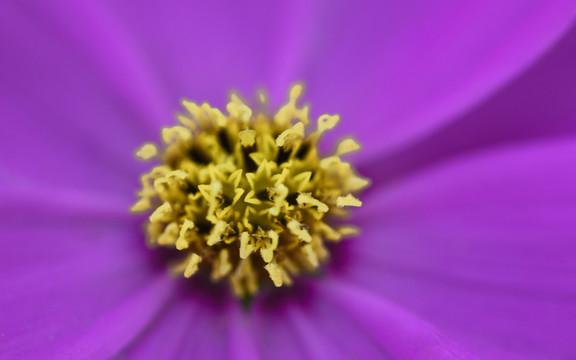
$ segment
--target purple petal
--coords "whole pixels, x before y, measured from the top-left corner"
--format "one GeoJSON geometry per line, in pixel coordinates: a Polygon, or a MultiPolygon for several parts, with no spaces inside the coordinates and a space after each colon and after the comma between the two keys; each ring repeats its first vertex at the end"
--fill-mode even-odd
{"type": "MultiPolygon", "coordinates": [[[[173,356],[174,359],[227,359],[229,354],[227,333],[228,319],[225,310],[225,306],[214,306],[213,301],[206,301],[203,299],[198,299],[194,294],[190,294],[193,296],[183,296],[183,298],[189,306],[193,307],[194,311],[189,320],[190,325],[187,329],[180,347],[176,355],[173,356]]],[[[162,334],[158,333],[159,336],[167,336],[162,334]]]]}
{"type": "Polygon", "coordinates": [[[79,136],[77,131],[70,137],[71,127],[64,121],[60,123],[61,117],[53,115],[54,122],[34,121],[39,118],[25,114],[25,103],[18,109],[15,103],[10,103],[0,97],[0,117],[11,120],[0,122],[0,151],[3,155],[0,161],[0,182],[18,182],[22,178],[27,178],[26,183],[33,179],[54,188],[64,188],[80,190],[96,190],[116,194],[132,194],[137,187],[138,169],[142,167],[133,157],[134,150],[126,148],[117,154],[118,158],[126,160],[120,163],[116,160],[112,161],[102,154],[99,149],[106,146],[108,142],[104,141],[99,145],[86,139],[92,135],[79,136]]]}
{"type": "Polygon", "coordinates": [[[96,191],[78,190],[55,187],[43,183],[33,182],[26,179],[9,176],[0,170],[0,214],[1,212],[0,225],[16,221],[23,223],[32,219],[42,218],[44,221],[58,219],[86,219],[115,220],[124,219],[137,220],[138,218],[130,214],[128,210],[134,199],[129,196],[120,197],[96,191]]]}
{"type": "Polygon", "coordinates": [[[337,344],[332,343],[325,337],[324,326],[316,317],[311,317],[296,306],[290,306],[283,310],[287,311],[286,317],[289,322],[287,325],[292,328],[305,353],[309,359],[329,360],[327,359],[342,359],[346,357],[337,351],[337,344]]]}
{"type": "Polygon", "coordinates": [[[255,330],[252,325],[249,312],[244,312],[239,302],[232,302],[229,308],[229,315],[227,319],[229,327],[228,332],[229,340],[228,349],[229,353],[227,358],[231,360],[257,360],[261,357],[259,357],[255,342],[255,330]]]}
{"type": "MultiPolygon", "coordinates": [[[[125,29],[109,10],[95,3],[78,3],[70,0],[63,4],[39,4],[27,0],[11,4],[10,12],[5,13],[7,29],[4,46],[9,46],[15,53],[8,58],[10,62],[3,64],[10,73],[10,80],[30,91],[49,96],[55,96],[59,101],[74,95],[66,85],[74,77],[80,77],[81,83],[95,101],[102,100],[120,105],[120,108],[141,121],[141,126],[155,125],[149,129],[156,131],[159,117],[166,115],[166,99],[151,71],[151,65],[145,62],[133,39],[128,36],[125,29]],[[55,92],[64,91],[58,94],[42,93],[50,89],[55,92]],[[37,81],[42,86],[39,90],[32,87],[37,81]],[[50,77],[63,82],[49,83],[50,77]],[[41,55],[27,60],[24,56],[41,55]],[[39,80],[33,75],[43,75],[39,80]],[[37,80],[28,85],[27,80],[37,80]],[[39,40],[43,40],[46,44],[39,44],[39,40]],[[102,95],[98,90],[106,90],[102,95]],[[33,72],[28,74],[24,71],[29,70],[33,72]],[[41,39],[31,37],[41,36],[41,39]],[[98,86],[93,88],[86,85],[98,86]]],[[[75,107],[74,98],[69,98],[69,104],[62,103],[66,108],[75,107]]],[[[79,117],[92,109],[86,108],[84,112],[75,114],[79,117]]]]}
{"type": "Polygon", "coordinates": [[[320,288],[326,299],[339,305],[343,312],[357,321],[365,328],[366,332],[363,336],[372,336],[380,343],[386,353],[393,359],[401,358],[416,359],[475,359],[451,340],[447,338],[425,321],[398,306],[391,303],[385,299],[347,284],[338,280],[324,282],[320,288]]]}
{"type": "Polygon", "coordinates": [[[121,352],[123,357],[130,359],[141,359],[145,358],[160,359],[173,359],[177,358],[178,353],[185,343],[192,341],[190,327],[198,328],[198,324],[195,321],[195,315],[200,311],[199,307],[182,297],[176,297],[175,301],[169,304],[164,312],[158,315],[155,321],[149,323],[146,331],[138,337],[134,339],[130,346],[121,352]]]}
{"type": "Polygon", "coordinates": [[[0,51],[3,55],[0,76],[3,80],[0,86],[0,116],[3,120],[0,124],[0,150],[4,155],[1,161],[2,167],[30,178],[41,178],[45,182],[67,186],[125,191],[132,187],[139,168],[133,157],[134,150],[145,140],[152,140],[159,123],[152,124],[146,129],[150,122],[142,113],[154,116],[158,111],[150,108],[148,104],[161,104],[162,99],[141,93],[154,86],[143,84],[145,72],[120,32],[107,16],[87,3],[72,2],[65,6],[19,2],[9,4],[0,15],[0,51]],[[139,105],[123,97],[131,91],[138,94],[139,105]]]}
{"type": "Polygon", "coordinates": [[[288,313],[283,305],[272,309],[263,309],[257,306],[251,316],[253,323],[253,328],[257,330],[256,337],[257,347],[261,359],[272,359],[285,360],[303,358],[305,351],[302,344],[298,340],[298,335],[289,323],[288,313]]]}
{"type": "Polygon", "coordinates": [[[0,321],[3,325],[2,354],[10,358],[43,358],[70,344],[97,322],[100,317],[132,296],[150,282],[155,273],[144,253],[143,239],[135,237],[132,229],[99,223],[95,221],[53,221],[43,222],[43,218],[31,217],[27,224],[16,222],[2,224],[2,250],[0,254],[0,306],[8,311],[0,312],[0,321]]]}
{"type": "Polygon", "coordinates": [[[276,294],[261,294],[251,312],[250,316],[253,322],[253,328],[257,330],[256,337],[261,358],[266,359],[270,358],[285,359],[303,358],[312,359],[377,359],[388,358],[386,351],[358,322],[355,316],[343,311],[342,307],[327,297],[324,292],[317,291],[318,281],[322,282],[328,279],[307,280],[301,277],[294,286],[276,294]]]}
{"type": "Polygon", "coordinates": [[[244,313],[240,303],[230,295],[226,286],[214,287],[213,284],[205,283],[201,286],[196,282],[183,281],[174,291],[173,301],[165,307],[164,311],[148,324],[146,331],[134,338],[129,346],[121,352],[120,356],[129,359],[155,358],[170,359],[257,359],[256,349],[253,345],[253,338],[256,330],[252,325],[251,318],[248,313],[244,313]]]}
{"type": "Polygon", "coordinates": [[[78,334],[76,339],[64,345],[62,350],[54,357],[61,359],[88,358],[101,359],[110,358],[115,355],[147,326],[160,311],[174,292],[173,282],[165,275],[160,275],[155,279],[150,279],[144,289],[133,295],[99,317],[92,323],[82,333],[78,334]]]}
{"type": "MultiPolygon", "coordinates": [[[[133,3],[109,2],[109,7],[126,27],[142,52],[147,62],[156,65],[154,71],[158,73],[175,109],[179,108],[177,102],[183,97],[198,101],[208,101],[219,106],[223,105],[230,90],[237,90],[251,99],[255,97],[255,91],[260,88],[267,89],[279,69],[271,66],[283,60],[280,56],[285,40],[293,36],[292,31],[300,32],[298,18],[301,6],[307,2],[280,2],[258,1],[249,5],[239,2],[196,2],[179,0],[171,2],[169,7],[160,2],[149,3],[146,7],[137,6],[133,3]]],[[[283,97],[288,89],[282,89],[283,97]]]]}
{"type": "Polygon", "coordinates": [[[330,342],[330,346],[334,348],[341,358],[348,359],[375,359],[388,358],[386,350],[357,320],[356,316],[351,316],[343,311],[342,307],[332,302],[319,294],[313,304],[309,304],[306,314],[318,327],[323,337],[330,342]]]}
{"type": "Polygon", "coordinates": [[[448,157],[458,154],[500,144],[576,133],[576,102],[573,97],[576,92],[576,73],[573,69],[576,56],[576,26],[573,25],[570,31],[531,68],[472,111],[438,132],[402,151],[392,154],[387,158],[373,159],[372,163],[359,164],[363,174],[370,177],[376,182],[389,181],[448,157]],[[386,163],[385,169],[374,165],[373,162],[386,163]]]}
{"type": "Polygon", "coordinates": [[[417,175],[399,185],[373,195],[365,208],[358,212],[365,235],[349,243],[347,276],[350,280],[411,309],[426,318],[455,339],[487,358],[500,358],[506,354],[516,354],[532,358],[570,358],[576,355],[573,338],[566,335],[575,333],[576,299],[576,263],[573,254],[576,249],[576,196],[575,185],[576,141],[565,139],[527,145],[497,149],[474,156],[465,157],[417,175]]]}
{"type": "Polygon", "coordinates": [[[335,3],[331,1],[316,5],[314,23],[307,38],[302,39],[306,46],[302,69],[294,72],[291,81],[303,79],[307,84],[309,97],[314,112],[340,112],[344,121],[329,138],[333,139],[348,134],[355,134],[364,145],[364,154],[371,154],[405,145],[437,129],[480,101],[527,67],[565,31],[574,17],[576,9],[574,1],[488,1],[476,2],[455,0],[451,1],[421,1],[416,4],[382,1],[335,3]]]}

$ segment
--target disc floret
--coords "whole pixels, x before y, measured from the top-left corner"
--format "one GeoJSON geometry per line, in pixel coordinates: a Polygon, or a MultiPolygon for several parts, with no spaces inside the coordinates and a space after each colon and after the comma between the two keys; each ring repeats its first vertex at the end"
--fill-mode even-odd
{"type": "Polygon", "coordinates": [[[236,95],[231,95],[226,114],[206,103],[200,105],[183,100],[186,113],[178,116],[179,125],[162,129],[162,146],[150,143],[143,145],[135,155],[144,160],[155,160],[160,163],[141,177],[142,187],[138,194],[139,199],[130,210],[137,213],[150,213],[146,226],[149,243],[153,246],[172,248],[182,253],[182,259],[171,267],[174,272],[188,278],[204,267],[209,270],[213,281],[228,279],[235,295],[241,297],[253,295],[263,283],[270,282],[278,287],[291,284],[294,276],[302,272],[313,272],[328,258],[326,244],[356,234],[356,227],[334,224],[334,220],[347,216],[346,207],[362,205],[356,194],[368,185],[368,181],[356,175],[351,165],[341,159],[344,155],[360,148],[354,139],[342,139],[333,155],[321,158],[318,153],[317,145],[323,133],[333,128],[339,121],[339,115],[323,115],[318,118],[316,129],[309,131],[309,107],[296,105],[303,88],[296,84],[289,92],[288,102],[273,115],[266,114],[266,98],[261,94],[258,110],[253,110],[236,95]]]}

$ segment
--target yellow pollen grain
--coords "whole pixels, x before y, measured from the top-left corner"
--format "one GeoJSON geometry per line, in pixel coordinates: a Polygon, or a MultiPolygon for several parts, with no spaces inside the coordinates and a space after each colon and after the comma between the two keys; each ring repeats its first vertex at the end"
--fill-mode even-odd
{"type": "Polygon", "coordinates": [[[151,208],[151,206],[150,199],[146,197],[143,197],[137,201],[131,208],[131,212],[142,212],[147,210],[151,208]]]}
{"type": "Polygon", "coordinates": [[[183,125],[191,129],[196,129],[197,125],[196,124],[193,120],[188,117],[181,115],[177,115],[177,120],[183,125]]]}
{"type": "Polygon", "coordinates": [[[278,240],[279,238],[277,233],[273,231],[269,231],[267,235],[268,235],[268,238],[264,246],[260,249],[260,253],[263,260],[267,263],[271,262],[273,260],[274,252],[278,245],[278,240]]]}
{"type": "Polygon", "coordinates": [[[282,271],[278,265],[274,262],[271,262],[264,267],[268,272],[271,279],[276,287],[278,287],[282,286],[283,282],[283,276],[282,271]]]}
{"type": "Polygon", "coordinates": [[[339,231],[341,235],[347,237],[351,236],[355,236],[357,235],[359,231],[358,228],[351,226],[342,226],[338,228],[338,233],[339,231]]]}
{"type": "Polygon", "coordinates": [[[317,267],[319,265],[319,261],[317,255],[312,246],[313,245],[307,244],[302,247],[302,249],[307,259],[313,267],[317,267]]]}
{"type": "Polygon", "coordinates": [[[351,194],[345,196],[341,196],[337,198],[337,204],[336,202],[337,207],[342,207],[349,206],[360,207],[362,204],[362,202],[351,194]]]}
{"type": "Polygon", "coordinates": [[[189,278],[193,275],[195,274],[198,269],[198,264],[201,262],[202,258],[196,254],[192,253],[189,260],[183,273],[184,277],[189,278]]]}
{"type": "Polygon", "coordinates": [[[182,126],[174,126],[174,127],[162,129],[162,138],[165,143],[171,143],[176,142],[180,140],[185,141],[189,141],[191,138],[191,134],[190,130],[182,126]]]}
{"type": "Polygon", "coordinates": [[[345,225],[334,227],[329,223],[334,219],[345,219],[349,207],[362,205],[357,196],[370,182],[356,174],[354,168],[341,157],[361,147],[354,139],[346,139],[337,144],[335,152],[325,158],[319,155],[318,144],[323,134],[337,126],[340,116],[324,114],[311,122],[309,106],[299,105],[304,88],[299,83],[290,89],[286,104],[270,114],[265,93],[258,93],[257,108],[252,108],[236,94],[232,94],[224,112],[205,103],[182,102],[185,112],[177,115],[178,125],[161,129],[161,144],[146,143],[135,152],[139,159],[156,162],[149,172],[141,177],[142,189],[130,211],[149,214],[146,229],[150,246],[174,249],[181,257],[171,268],[173,272],[187,278],[200,275],[200,268],[207,269],[213,282],[227,280],[233,293],[239,298],[252,296],[268,283],[278,287],[292,285],[294,277],[307,272],[313,272],[330,258],[326,244],[357,234],[357,228],[345,225]]]}
{"type": "Polygon", "coordinates": [[[137,149],[136,156],[143,160],[148,160],[152,158],[158,154],[158,150],[157,148],[154,144],[149,143],[145,144],[138,150],[137,149]]]}
{"type": "Polygon", "coordinates": [[[194,222],[191,221],[187,219],[185,219],[182,226],[181,227],[180,231],[179,236],[176,242],[176,246],[177,250],[182,250],[188,248],[189,245],[188,240],[190,237],[190,233],[194,228],[194,222]]]}
{"type": "Polygon", "coordinates": [[[337,115],[333,115],[323,114],[318,120],[318,132],[321,133],[326,132],[324,131],[330,130],[336,126],[340,119],[341,118],[337,115]]]}
{"type": "Polygon", "coordinates": [[[304,123],[300,122],[294,125],[293,127],[286,130],[279,135],[276,140],[276,146],[281,147],[287,145],[294,141],[294,140],[302,138],[304,135],[304,123]]]}
{"type": "Polygon", "coordinates": [[[296,84],[290,89],[289,93],[289,97],[291,101],[296,101],[302,95],[303,91],[303,86],[300,84],[296,84]]]}
{"type": "Polygon", "coordinates": [[[250,236],[248,232],[243,232],[240,237],[240,252],[239,254],[240,258],[245,259],[254,251],[254,247],[250,242],[250,236]]]}
{"type": "Polygon", "coordinates": [[[179,225],[177,223],[173,222],[169,224],[168,224],[165,229],[163,233],[159,235],[158,240],[158,244],[161,245],[171,245],[175,244],[178,234],[179,229],[179,225]]]}
{"type": "Polygon", "coordinates": [[[212,278],[216,280],[220,279],[226,276],[233,269],[229,261],[229,251],[225,248],[220,251],[214,265],[213,269],[212,278]]]}
{"type": "Polygon", "coordinates": [[[326,240],[335,241],[336,241],[340,240],[343,235],[340,231],[334,229],[322,221],[318,226],[319,233],[323,235],[326,240]]]}
{"type": "Polygon", "coordinates": [[[215,225],[213,229],[213,230],[208,238],[207,245],[212,246],[216,244],[221,241],[222,241],[222,236],[225,230],[227,225],[225,221],[219,220],[215,225]]]}
{"type": "Polygon", "coordinates": [[[353,139],[348,138],[343,140],[339,143],[337,147],[336,154],[337,156],[341,156],[350,153],[354,152],[360,149],[360,146],[358,142],[357,142],[353,139]]]}
{"type": "Polygon", "coordinates": [[[296,220],[293,219],[288,222],[287,227],[292,233],[292,234],[296,235],[298,239],[305,242],[309,242],[312,240],[310,235],[302,225],[301,223],[296,220]]]}
{"type": "Polygon", "coordinates": [[[286,198],[289,193],[289,189],[283,184],[280,184],[269,190],[270,197],[274,202],[274,206],[268,210],[269,214],[275,216],[279,215],[282,207],[285,203],[286,198]]]}
{"type": "Polygon", "coordinates": [[[267,98],[265,93],[263,91],[259,91],[258,94],[258,96],[260,103],[265,104],[267,102],[267,98]]]}
{"type": "Polygon", "coordinates": [[[328,212],[329,208],[327,205],[316,199],[312,197],[310,193],[302,193],[297,197],[297,202],[300,206],[309,205],[317,207],[318,211],[322,213],[324,213],[328,212]]]}
{"type": "Polygon", "coordinates": [[[256,132],[257,131],[247,129],[239,132],[240,144],[244,147],[252,146],[255,144],[256,132]]]}
{"type": "Polygon", "coordinates": [[[157,222],[166,222],[172,219],[172,208],[170,204],[171,203],[165,202],[160,206],[151,214],[149,218],[150,222],[154,223],[157,222]]]}

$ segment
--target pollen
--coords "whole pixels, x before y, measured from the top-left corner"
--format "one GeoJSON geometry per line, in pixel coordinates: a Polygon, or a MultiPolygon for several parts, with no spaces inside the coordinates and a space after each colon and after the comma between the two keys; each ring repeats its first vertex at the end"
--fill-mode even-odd
{"type": "Polygon", "coordinates": [[[324,133],[334,128],[341,118],[337,115],[321,115],[312,125],[309,116],[309,108],[298,104],[303,91],[301,84],[290,89],[287,103],[274,113],[269,112],[266,97],[260,92],[256,108],[252,108],[237,95],[232,94],[224,112],[209,105],[183,101],[184,113],[177,116],[179,125],[162,129],[161,142],[144,144],[136,153],[137,158],[154,163],[150,171],[142,176],[138,199],[132,207],[131,212],[148,214],[145,229],[150,246],[172,249],[178,255],[170,267],[172,273],[188,278],[207,274],[213,282],[228,281],[235,296],[245,298],[252,296],[263,286],[288,287],[299,274],[316,272],[329,258],[329,244],[357,234],[357,228],[343,224],[349,208],[363,205],[357,194],[369,184],[368,180],[357,175],[351,164],[343,160],[343,156],[358,150],[360,146],[355,140],[348,138],[339,142],[332,154],[322,157],[317,145],[324,133]]]}

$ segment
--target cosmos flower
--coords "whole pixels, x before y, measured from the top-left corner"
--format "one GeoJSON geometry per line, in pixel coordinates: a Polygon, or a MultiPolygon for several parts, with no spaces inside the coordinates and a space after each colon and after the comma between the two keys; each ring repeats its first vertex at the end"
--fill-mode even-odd
{"type": "Polygon", "coordinates": [[[129,2],[48,2],[14,1],[4,4],[0,13],[0,229],[0,358],[13,359],[301,359],[472,359],[564,359],[576,357],[576,280],[575,246],[576,176],[576,73],[572,67],[576,56],[575,2],[571,1],[489,1],[349,2],[319,1],[197,2],[177,0],[143,5],[129,2]],[[351,134],[364,148],[348,158],[372,183],[351,219],[362,234],[330,246],[331,255],[317,275],[296,277],[291,287],[260,289],[248,306],[232,294],[228,287],[201,276],[175,277],[168,271],[170,254],[146,247],[145,216],[130,214],[141,175],[151,168],[133,157],[142,144],[158,141],[161,127],[172,126],[182,98],[209,103],[225,112],[226,96],[233,89],[247,98],[266,89],[271,109],[283,105],[286,92],[296,80],[305,84],[311,120],[324,113],[340,113],[340,124],[322,139],[328,152],[340,137],[351,134]]]}

